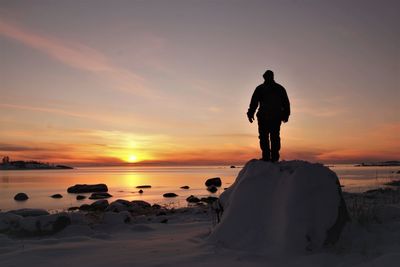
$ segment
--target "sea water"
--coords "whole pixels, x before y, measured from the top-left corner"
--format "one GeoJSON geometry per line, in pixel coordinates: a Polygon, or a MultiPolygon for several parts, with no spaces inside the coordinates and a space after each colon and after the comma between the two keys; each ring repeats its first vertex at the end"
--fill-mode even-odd
{"type": "MultiPolygon", "coordinates": [[[[67,194],[67,188],[75,184],[88,184],[103,183],[107,184],[110,193],[113,197],[107,200],[111,201],[118,199],[135,200],[141,200],[171,207],[182,207],[187,206],[186,198],[191,195],[199,197],[217,196],[232,184],[241,168],[232,168],[225,166],[197,166],[195,167],[85,167],[68,170],[34,170],[0,171],[0,207],[1,211],[23,208],[42,208],[50,210],[63,210],[84,204],[90,204],[94,200],[87,199],[78,201],[75,194],[67,194]],[[218,177],[222,179],[222,187],[214,194],[208,192],[204,184],[207,178],[218,177]],[[12,198],[19,192],[27,193],[29,197],[28,201],[18,202],[12,198]],[[169,192],[177,193],[178,197],[174,198],[164,198],[163,194],[169,192]],[[141,195],[136,187],[142,185],[152,185],[147,189],[141,189],[144,191],[141,195]],[[64,198],[54,199],[49,196],[57,193],[62,194],[64,198]],[[189,189],[181,189],[182,186],[189,186],[189,189]]],[[[343,187],[343,191],[352,192],[360,192],[385,186],[384,184],[393,180],[400,179],[399,167],[356,167],[352,165],[335,165],[329,167],[336,172],[343,187]]],[[[90,193],[81,195],[90,196],[90,193]]]]}

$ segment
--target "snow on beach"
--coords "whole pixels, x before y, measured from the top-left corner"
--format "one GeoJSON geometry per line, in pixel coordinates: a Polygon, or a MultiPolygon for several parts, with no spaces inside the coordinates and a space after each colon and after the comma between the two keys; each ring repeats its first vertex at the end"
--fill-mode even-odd
{"type": "Polygon", "coordinates": [[[377,190],[360,194],[343,193],[352,221],[346,224],[338,241],[334,245],[324,246],[325,231],[335,222],[339,203],[335,174],[323,166],[297,161],[275,164],[258,161],[250,161],[238,176],[237,180],[221,197],[221,204],[225,207],[221,223],[215,226],[215,212],[208,206],[195,206],[191,208],[167,209],[160,207],[142,207],[136,210],[123,210],[123,201],[117,205],[122,210],[106,211],[99,210],[43,214],[34,210],[35,216],[28,216],[30,211],[0,213],[0,266],[160,266],[290,266],[397,266],[400,261],[400,195],[398,190],[377,190]],[[307,249],[307,241],[302,234],[306,231],[314,244],[307,249]],[[327,177],[323,182],[318,178],[321,174],[327,177]]]}

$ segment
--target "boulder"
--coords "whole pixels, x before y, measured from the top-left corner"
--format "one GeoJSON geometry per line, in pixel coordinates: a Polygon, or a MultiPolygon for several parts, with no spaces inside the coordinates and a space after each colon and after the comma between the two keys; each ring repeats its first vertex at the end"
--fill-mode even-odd
{"type": "Polygon", "coordinates": [[[64,197],[60,194],[53,194],[53,195],[49,197],[54,198],[58,199],[64,197]]]}
{"type": "Polygon", "coordinates": [[[190,187],[186,185],[186,186],[179,187],[182,189],[189,189],[190,187]]]}
{"type": "Polygon", "coordinates": [[[144,191],[141,189],[137,192],[140,194],[143,194],[144,191]]]}
{"type": "Polygon", "coordinates": [[[151,206],[151,204],[145,201],[139,200],[134,200],[130,202],[133,207],[136,208],[142,208],[140,209],[150,208],[151,206]]]}
{"type": "Polygon", "coordinates": [[[335,173],[321,164],[316,164],[300,161],[293,161],[274,163],[251,159],[239,173],[234,183],[225,191],[221,194],[220,199],[217,203],[219,210],[223,210],[221,221],[215,228],[210,236],[209,241],[216,243],[224,247],[241,250],[247,250],[253,253],[268,253],[272,251],[285,254],[290,251],[297,252],[303,252],[321,248],[326,245],[334,244],[338,239],[344,226],[349,219],[349,215],[341,193],[339,181],[335,173]]]}
{"type": "Polygon", "coordinates": [[[211,186],[207,187],[207,190],[212,193],[213,193],[217,192],[218,188],[215,186],[211,186]]]}
{"type": "Polygon", "coordinates": [[[76,200],[81,200],[86,199],[86,196],[82,195],[77,195],[76,198],[76,200]]]}
{"type": "Polygon", "coordinates": [[[215,187],[220,187],[222,184],[222,182],[220,178],[218,177],[214,177],[216,178],[211,178],[207,179],[205,183],[206,187],[217,186],[215,187]]]}
{"type": "Polygon", "coordinates": [[[161,205],[157,204],[154,204],[150,207],[153,207],[151,208],[157,210],[162,208],[161,205]]]}
{"type": "Polygon", "coordinates": [[[150,188],[153,186],[149,185],[140,185],[135,187],[138,189],[150,188]]]}
{"type": "Polygon", "coordinates": [[[113,196],[106,192],[94,192],[96,193],[92,193],[90,197],[88,198],[93,200],[96,199],[103,199],[112,197],[113,196]]]}
{"type": "Polygon", "coordinates": [[[127,211],[134,211],[139,212],[151,207],[151,206],[152,205],[147,202],[139,200],[129,201],[121,199],[119,199],[109,204],[111,205],[107,207],[106,211],[118,212],[127,211]]]}
{"type": "Polygon", "coordinates": [[[187,198],[186,199],[187,202],[192,203],[196,203],[200,202],[200,199],[192,195],[187,198]]]}
{"type": "Polygon", "coordinates": [[[106,184],[76,184],[76,185],[69,187],[67,190],[68,193],[83,193],[102,192],[108,192],[108,188],[106,184]]]}
{"type": "Polygon", "coordinates": [[[91,210],[91,205],[87,204],[84,204],[80,206],[79,209],[79,210],[83,211],[87,211],[91,210]]]}
{"type": "Polygon", "coordinates": [[[15,234],[20,236],[24,236],[28,235],[31,236],[47,234],[53,234],[63,229],[69,225],[71,221],[67,213],[60,213],[56,214],[50,214],[38,216],[33,216],[23,217],[19,220],[17,224],[10,225],[9,230],[8,228],[9,233],[15,234]]]}
{"type": "Polygon", "coordinates": [[[94,202],[90,205],[90,209],[93,210],[105,210],[109,205],[109,204],[108,200],[100,199],[102,200],[98,200],[94,202]]]}
{"type": "Polygon", "coordinates": [[[117,201],[113,201],[115,202],[110,203],[108,207],[106,209],[107,212],[119,212],[126,211],[130,209],[130,206],[125,205],[122,203],[117,201]]]}
{"type": "Polygon", "coordinates": [[[218,199],[219,198],[210,196],[206,198],[204,197],[199,200],[202,202],[204,202],[210,204],[211,204],[218,200],[218,199]]]}
{"type": "Polygon", "coordinates": [[[178,195],[174,193],[167,193],[163,194],[163,197],[167,198],[171,198],[179,196],[178,195]]]}
{"type": "Polygon", "coordinates": [[[29,199],[28,195],[24,193],[20,192],[22,193],[18,193],[14,196],[14,200],[19,201],[27,201],[25,200],[29,199]]]}

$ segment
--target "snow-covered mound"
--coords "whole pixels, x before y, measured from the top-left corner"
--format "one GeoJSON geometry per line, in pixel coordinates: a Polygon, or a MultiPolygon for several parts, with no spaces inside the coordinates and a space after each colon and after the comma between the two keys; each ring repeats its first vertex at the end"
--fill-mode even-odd
{"type": "Polygon", "coordinates": [[[240,172],[234,183],[225,192],[221,194],[220,201],[223,211],[221,222],[216,227],[210,237],[211,241],[228,248],[262,252],[279,252],[312,250],[321,247],[325,244],[336,242],[345,223],[349,218],[345,204],[342,198],[338,178],[334,172],[320,164],[316,164],[300,161],[293,161],[273,163],[256,160],[250,160],[240,172]]]}

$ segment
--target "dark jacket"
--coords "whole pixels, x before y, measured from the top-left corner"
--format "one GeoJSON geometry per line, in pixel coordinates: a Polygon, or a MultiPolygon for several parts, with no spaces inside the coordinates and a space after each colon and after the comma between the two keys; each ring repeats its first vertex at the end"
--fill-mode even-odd
{"type": "Polygon", "coordinates": [[[268,81],[258,86],[253,93],[248,111],[248,116],[253,117],[258,106],[259,108],[257,114],[257,118],[274,119],[278,119],[283,121],[287,121],[290,115],[290,104],[285,88],[279,84],[273,81],[268,81]]]}

